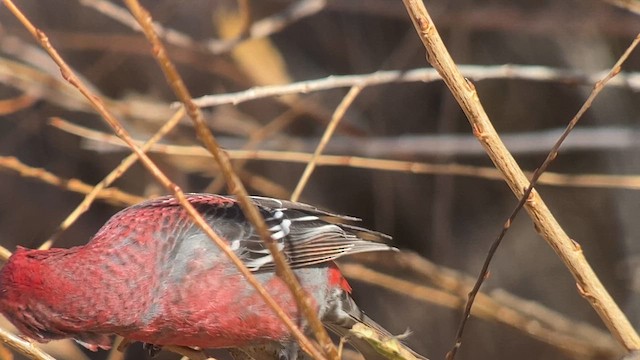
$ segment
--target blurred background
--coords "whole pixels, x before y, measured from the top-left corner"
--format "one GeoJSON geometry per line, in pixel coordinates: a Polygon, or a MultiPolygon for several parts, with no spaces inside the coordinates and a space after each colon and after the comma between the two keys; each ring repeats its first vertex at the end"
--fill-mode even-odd
{"type": "MultiPolygon", "coordinates": [[[[210,128],[227,150],[249,149],[255,152],[229,152],[250,193],[288,199],[337,107],[355,80],[343,76],[381,72],[387,79],[365,87],[348,110],[324,152],[335,157],[322,159],[302,194],[301,201],[364,219],[361,224],[393,236],[393,244],[407,252],[392,256],[369,255],[348,259],[344,269],[354,285],[354,296],[364,310],[394,333],[412,332],[405,342],[431,359],[440,359],[452,347],[468,283],[479,271],[487,251],[517,202],[509,189],[491,170],[492,164],[474,138],[466,118],[444,84],[437,80],[401,1],[391,0],[237,0],[143,1],[163,30],[163,40],[193,96],[218,95],[203,107],[210,128]],[[278,96],[219,97],[256,87],[291,84],[319,79],[323,89],[308,92],[292,86],[277,87],[278,96]],[[470,166],[462,177],[460,168],[444,166],[435,174],[429,164],[470,166]],[[472,174],[490,173],[489,179],[472,174]]],[[[535,171],[564,127],[586,99],[594,82],[609,70],[640,30],[639,2],[594,0],[544,1],[428,1],[426,5],[453,58],[476,87],[488,115],[523,169],[535,171]]],[[[70,228],[59,234],[58,226],[83,198],[82,194],[108,174],[130,152],[105,135],[113,133],[77,92],[64,82],[54,64],[6,8],[0,6],[0,244],[12,252],[17,245],[35,248],[58,232],[57,247],[84,244],[111,215],[134,201],[167,192],[137,163],[70,228]]],[[[567,233],[582,246],[585,256],[636,328],[640,323],[640,220],[640,174],[640,56],[636,51],[624,65],[623,74],[603,91],[570,138],[549,171],[568,176],[547,179],[537,188],[567,233]]],[[[573,279],[557,256],[535,231],[529,218],[521,213],[499,248],[484,288],[486,292],[469,324],[457,359],[517,359],[619,358],[623,353],[587,302],[579,296],[573,279]]],[[[146,140],[172,116],[174,98],[142,35],[132,27],[123,3],[94,0],[16,1],[35,25],[43,29],[62,56],[100,95],[135,139],[146,140]]],[[[184,119],[161,142],[180,146],[155,148],[151,157],[184,191],[226,193],[213,160],[200,150],[190,120],[184,119]]],[[[107,359],[109,352],[89,353],[68,342],[53,342],[46,350],[59,359],[107,359]]],[[[146,357],[138,344],[127,351],[127,360],[146,357]]],[[[162,352],[161,359],[176,359],[178,355],[162,352]]]]}

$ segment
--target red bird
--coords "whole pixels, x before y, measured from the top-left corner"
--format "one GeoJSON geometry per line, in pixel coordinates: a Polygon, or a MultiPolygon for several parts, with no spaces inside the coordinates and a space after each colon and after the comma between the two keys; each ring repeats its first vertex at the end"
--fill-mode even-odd
{"type": "MultiPolygon", "coordinates": [[[[109,335],[114,334],[157,346],[172,345],[207,348],[238,348],[252,356],[258,351],[267,351],[278,359],[297,359],[299,349],[287,329],[231,262],[188,216],[174,197],[162,197],[127,208],[112,217],[86,245],[68,249],[32,250],[18,248],[0,272],[0,311],[24,334],[40,342],[71,337],[91,350],[108,349],[111,343],[109,335]]],[[[344,255],[371,251],[396,250],[378,241],[389,239],[387,235],[339,222],[356,219],[319,210],[309,205],[261,197],[252,197],[284,255],[304,287],[316,302],[318,315],[328,329],[343,337],[355,323],[363,322],[383,333],[388,334],[359,309],[349,294],[351,289],[332,260],[344,255]]],[[[207,222],[229,245],[281,306],[295,319],[302,320],[287,286],[275,275],[273,259],[233,197],[205,194],[188,194],[187,199],[202,215],[207,222]]],[[[355,339],[352,344],[368,359],[383,359],[364,341],[355,339]]]]}

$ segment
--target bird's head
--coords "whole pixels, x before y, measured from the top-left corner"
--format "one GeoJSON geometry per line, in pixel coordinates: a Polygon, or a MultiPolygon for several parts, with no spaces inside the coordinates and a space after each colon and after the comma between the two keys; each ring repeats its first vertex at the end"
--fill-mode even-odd
{"type": "Polygon", "coordinates": [[[47,251],[33,250],[19,247],[0,271],[0,312],[25,335],[38,341],[43,342],[61,337],[47,330],[47,305],[44,301],[47,289],[45,269],[42,265],[42,261],[47,255],[47,251]]]}

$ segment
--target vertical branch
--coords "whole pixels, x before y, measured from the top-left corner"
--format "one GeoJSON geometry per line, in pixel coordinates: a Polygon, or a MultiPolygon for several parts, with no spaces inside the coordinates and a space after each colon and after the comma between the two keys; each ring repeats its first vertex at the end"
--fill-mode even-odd
{"type": "MultiPolygon", "coordinates": [[[[427,51],[429,63],[438,71],[467,116],[474,133],[496,166],[503,174],[507,183],[518,199],[522,199],[530,185],[528,180],[498,136],[480,102],[474,86],[461,75],[441,39],[422,1],[418,0],[403,0],[417,32],[427,51]]],[[[531,188],[523,203],[538,231],[564,262],[576,281],[579,292],[589,302],[618,341],[629,350],[640,349],[640,339],[628,320],[604,287],[586,260],[579,245],[567,236],[547,207],[535,189],[531,188]]],[[[459,341],[454,349],[460,346],[459,341]]]]}
{"type": "Polygon", "coordinates": [[[153,49],[153,54],[165,75],[170,86],[178,98],[184,105],[190,118],[194,123],[197,135],[218,163],[230,189],[238,198],[239,203],[245,215],[250,221],[271,253],[276,267],[276,272],[288,286],[292,293],[299,309],[307,320],[325,354],[332,359],[338,359],[337,350],[317,315],[313,301],[302,287],[280,251],[257,208],[250,200],[247,192],[234,170],[228,157],[220,148],[215,138],[208,128],[199,109],[193,101],[190,93],[167,54],[165,49],[154,29],[151,16],[148,11],[141,6],[137,0],[124,0],[127,6],[142,28],[153,49]]]}

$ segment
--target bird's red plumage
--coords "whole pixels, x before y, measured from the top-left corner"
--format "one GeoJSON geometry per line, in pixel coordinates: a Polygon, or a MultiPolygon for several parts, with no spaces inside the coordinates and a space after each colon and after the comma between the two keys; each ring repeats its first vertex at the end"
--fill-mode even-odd
{"type": "MultiPolygon", "coordinates": [[[[286,343],[291,338],[285,326],[231,263],[189,218],[175,199],[168,197],[130,207],[115,215],[87,245],[68,249],[34,250],[18,249],[0,273],[0,309],[23,333],[40,341],[69,337],[75,338],[92,349],[109,347],[107,335],[116,333],[130,339],[160,345],[198,346],[203,348],[244,347],[267,342],[286,343]]],[[[365,318],[345,312],[333,313],[352,289],[331,260],[347,253],[392,249],[384,245],[360,239],[359,232],[380,237],[385,235],[327,220],[340,216],[320,211],[307,205],[255,197],[260,210],[306,291],[311,295],[320,316],[344,322],[338,316],[351,316],[356,319],[365,318]]],[[[298,320],[296,305],[286,285],[276,276],[268,253],[232,198],[203,194],[194,194],[187,197],[218,234],[222,236],[253,271],[260,282],[291,317],[298,320]]],[[[356,310],[355,304],[350,304],[352,312],[356,310]]]]}

